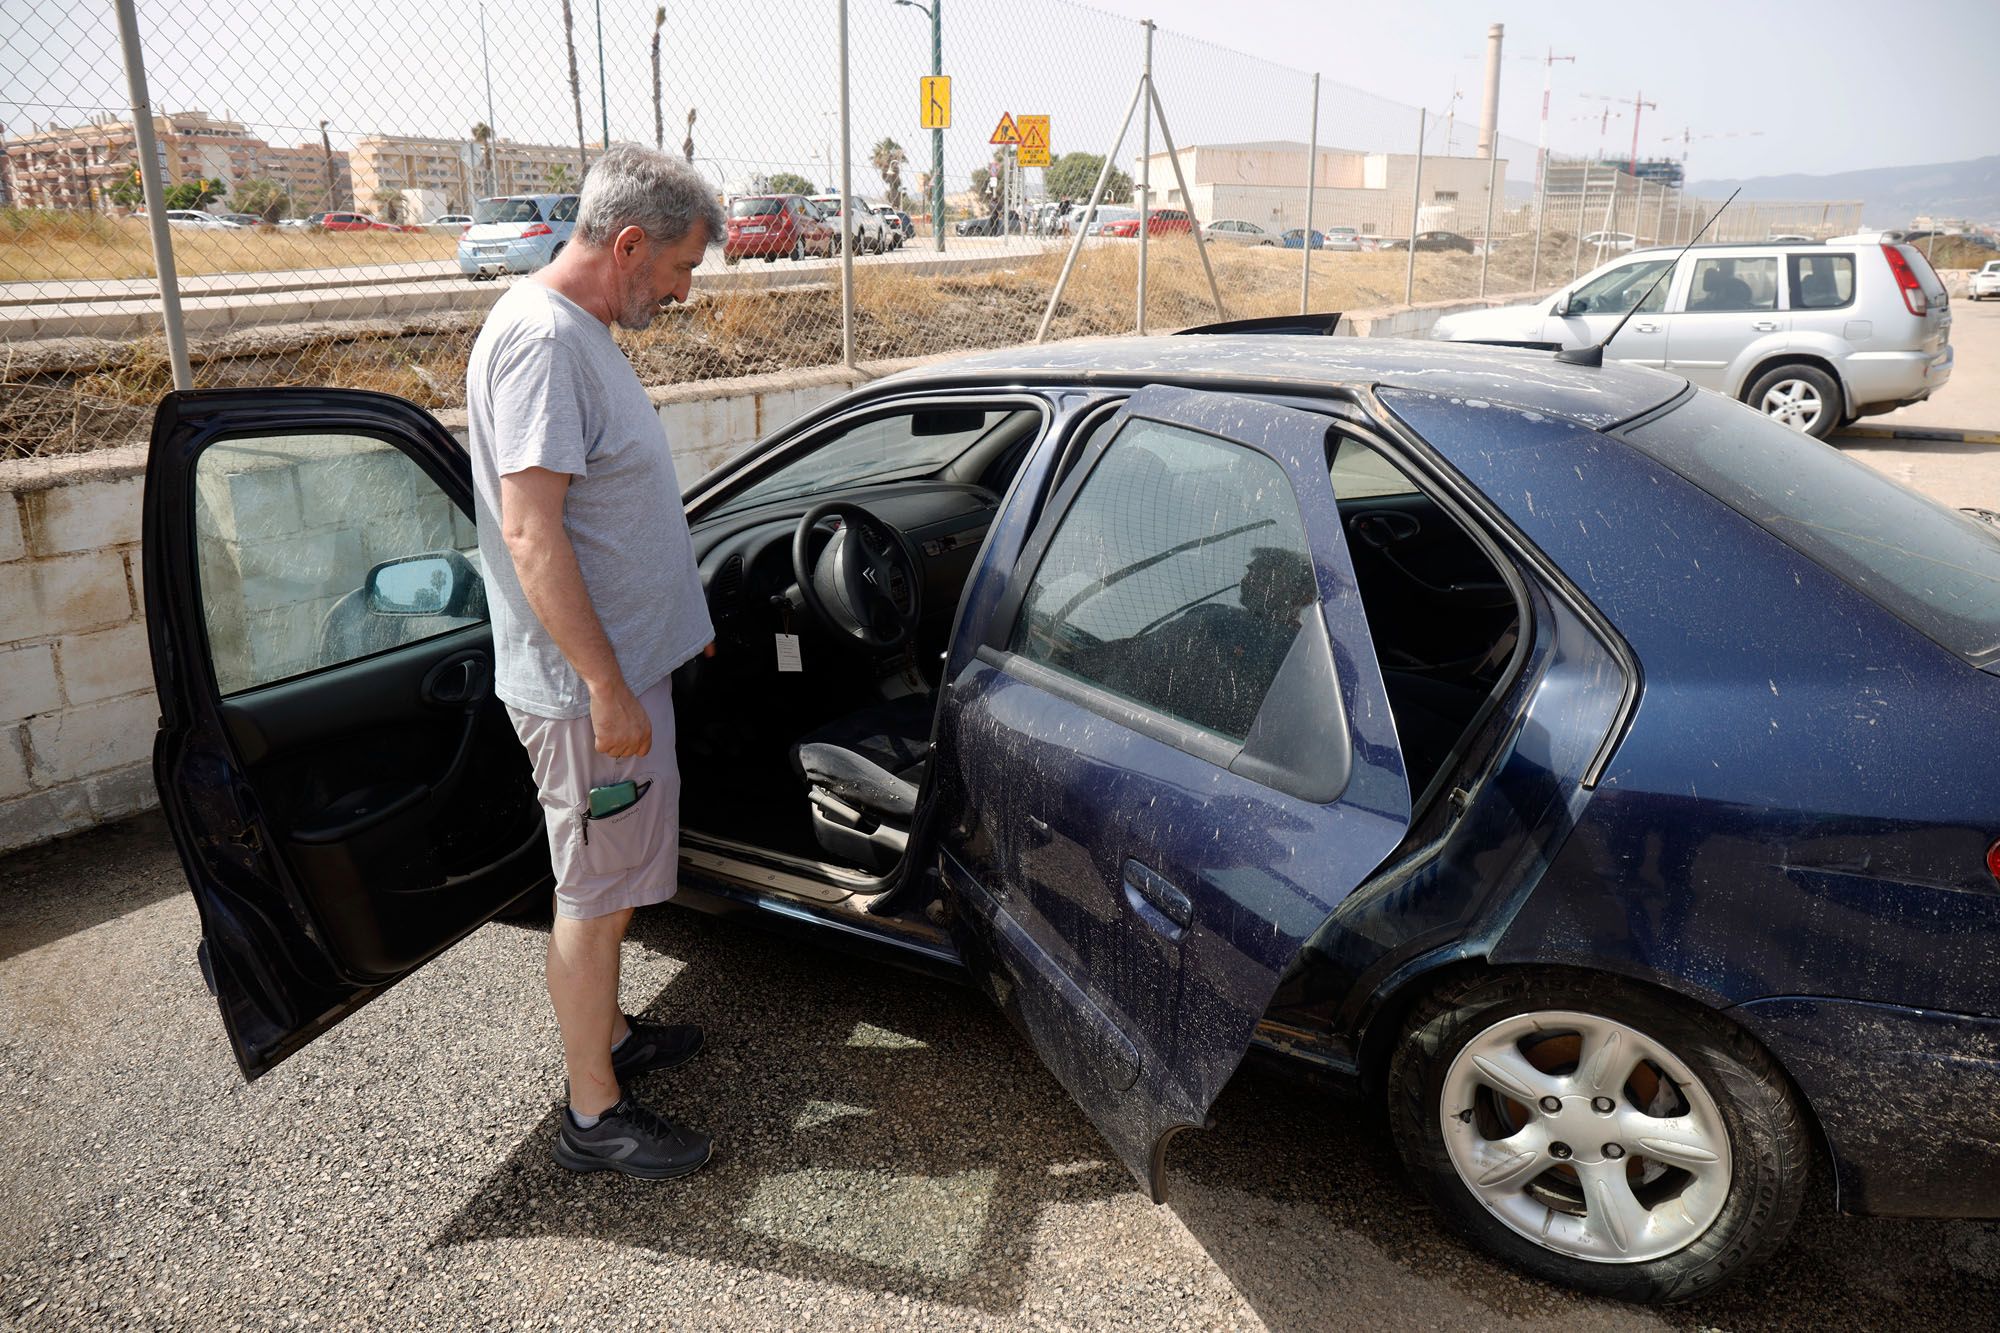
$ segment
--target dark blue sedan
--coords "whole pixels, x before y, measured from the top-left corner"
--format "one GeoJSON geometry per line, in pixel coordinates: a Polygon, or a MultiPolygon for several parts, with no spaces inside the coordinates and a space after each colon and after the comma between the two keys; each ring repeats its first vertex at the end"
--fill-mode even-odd
{"type": "MultiPolygon", "coordinates": [[[[1534,1274],[1619,1298],[1672,1301],[1707,1290],[1777,1251],[1821,1162],[1850,1212],[1990,1216],[2000,1211],[2000,806],[1991,774],[2000,710],[2000,545],[1994,533],[1739,405],[1636,366],[1565,366],[1538,352],[1297,336],[1210,335],[1013,349],[890,377],[822,408],[687,490],[688,511],[719,644],[676,678],[684,791],[681,900],[987,987],[1154,1199],[1165,1200],[1168,1141],[1195,1127],[1251,1051],[1308,1065],[1384,1104],[1414,1181],[1456,1228],[1534,1274]]],[[[463,448],[423,410],[375,393],[305,389],[177,393],[158,412],[146,495],[145,584],[162,718],[155,773],[203,919],[201,963],[246,1076],[257,1077],[495,913],[550,894],[543,826],[524,758],[496,699],[463,448]]]]}

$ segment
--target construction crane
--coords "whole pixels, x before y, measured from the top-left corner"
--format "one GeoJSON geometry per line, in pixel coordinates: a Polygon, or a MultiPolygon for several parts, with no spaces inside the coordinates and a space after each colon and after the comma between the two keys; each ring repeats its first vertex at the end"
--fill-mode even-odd
{"type": "MultiPolygon", "coordinates": [[[[1592,94],[1580,94],[1584,99],[1622,105],[1629,101],[1634,109],[1634,123],[1632,144],[1627,173],[1637,177],[1637,153],[1639,140],[1640,120],[1643,109],[1658,109],[1658,104],[1645,99],[1642,91],[1630,99],[1592,94]]],[[[1606,110],[1608,117],[1609,109],[1608,104],[1606,110]]]]}

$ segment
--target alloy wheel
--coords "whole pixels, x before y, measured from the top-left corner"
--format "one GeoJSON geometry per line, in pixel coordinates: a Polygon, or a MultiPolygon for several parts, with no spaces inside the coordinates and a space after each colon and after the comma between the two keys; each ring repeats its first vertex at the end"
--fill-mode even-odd
{"type": "Polygon", "coordinates": [[[1810,433],[1819,422],[1826,405],[1815,385],[1801,379],[1785,378],[1767,388],[1759,405],[1761,410],[1779,422],[1799,431],[1810,433]]]}
{"type": "Polygon", "coordinates": [[[1573,1258],[1612,1264],[1640,1263],[1674,1253],[1695,1242],[1719,1216],[1729,1195],[1732,1167],[1728,1129],[1709,1091],[1669,1049],[1633,1027],[1598,1015],[1555,1009],[1516,1015],[1487,1026],[1461,1049],[1445,1074],[1437,1110],[1447,1151],[1463,1184],[1502,1223],[1534,1244],[1573,1258]]]}

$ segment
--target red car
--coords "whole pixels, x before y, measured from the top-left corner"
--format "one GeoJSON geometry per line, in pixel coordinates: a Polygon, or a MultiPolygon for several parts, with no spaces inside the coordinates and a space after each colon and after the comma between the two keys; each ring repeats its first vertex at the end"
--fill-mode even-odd
{"type": "Polygon", "coordinates": [[[820,217],[802,196],[792,195],[741,196],[731,203],[724,246],[724,261],[732,265],[749,256],[773,262],[782,255],[799,261],[809,255],[830,256],[837,250],[837,231],[820,217]]]}
{"type": "Polygon", "coordinates": [[[317,225],[322,229],[328,231],[357,232],[372,231],[419,232],[424,229],[420,226],[405,226],[382,221],[366,214],[353,212],[329,212],[323,216],[317,225]]]}
{"type": "MultiPolygon", "coordinates": [[[[1173,208],[1158,208],[1151,211],[1148,220],[1148,236],[1179,235],[1191,234],[1194,224],[1191,215],[1184,210],[1173,208]]],[[[1136,238],[1139,231],[1139,220],[1134,218],[1110,223],[1103,226],[1098,234],[1115,237],[1136,238]]]]}

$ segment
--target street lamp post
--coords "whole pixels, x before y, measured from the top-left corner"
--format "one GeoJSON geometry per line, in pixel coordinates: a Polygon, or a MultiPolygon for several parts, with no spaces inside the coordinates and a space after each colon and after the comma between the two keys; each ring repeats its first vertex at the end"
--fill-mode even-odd
{"type": "MultiPolygon", "coordinates": [[[[935,127],[932,132],[933,162],[931,197],[931,210],[935,250],[945,251],[944,212],[945,186],[943,156],[943,130],[935,127]]],[[[916,0],[893,0],[897,5],[917,8],[927,14],[931,22],[933,76],[942,76],[941,35],[941,0],[932,0],[928,6],[916,0]]]]}
{"type": "Polygon", "coordinates": [[[488,195],[497,195],[499,191],[494,165],[492,139],[496,133],[488,51],[485,5],[481,4],[479,8],[482,66],[488,115],[486,120],[488,140],[483,146],[486,157],[485,166],[486,186],[488,195]]]}
{"type": "Polygon", "coordinates": [[[601,150],[607,150],[610,146],[608,124],[608,98],[606,90],[606,81],[602,21],[602,0],[596,0],[595,9],[595,17],[597,52],[600,78],[601,150]]]}

